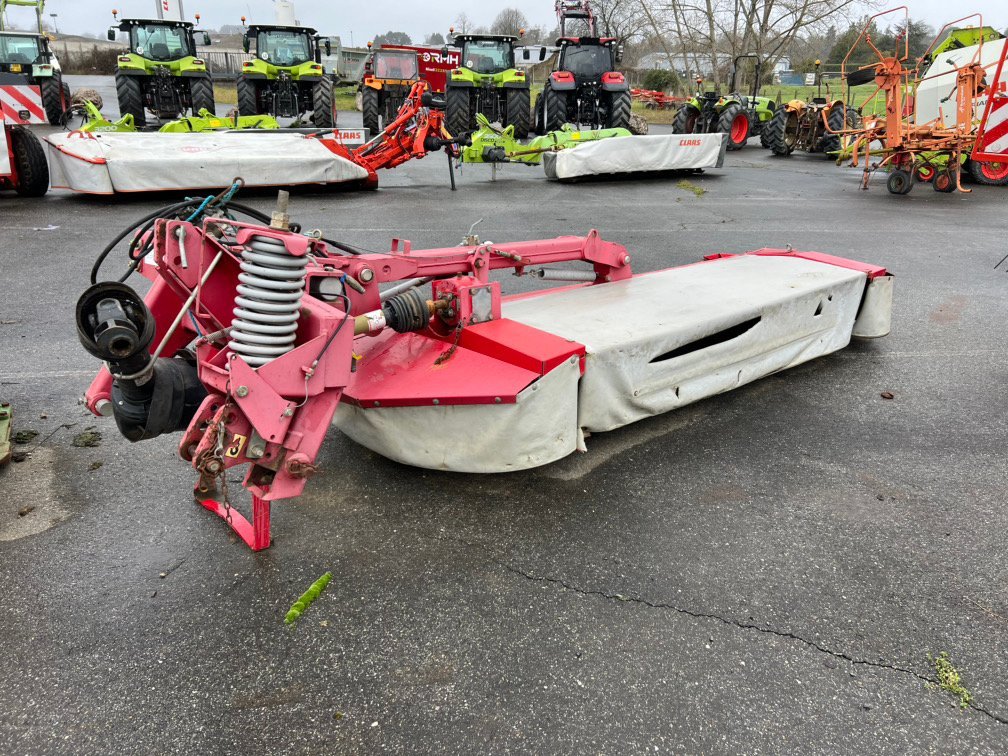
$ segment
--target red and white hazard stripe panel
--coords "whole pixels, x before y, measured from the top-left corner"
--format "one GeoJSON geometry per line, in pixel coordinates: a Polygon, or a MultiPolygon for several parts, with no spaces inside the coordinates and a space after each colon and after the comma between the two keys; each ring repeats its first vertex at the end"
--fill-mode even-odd
{"type": "Polygon", "coordinates": [[[5,122],[19,124],[46,124],[47,120],[45,110],[43,106],[40,88],[36,86],[22,85],[0,85],[0,112],[5,122]]]}
{"type": "Polygon", "coordinates": [[[8,151],[8,144],[4,121],[0,118],[0,177],[9,176],[11,173],[11,168],[10,155],[8,151]]]}
{"type": "Polygon", "coordinates": [[[971,157],[978,161],[1004,162],[1008,157],[1008,70],[1005,70],[1005,62],[1008,55],[1008,43],[1003,49],[978,135],[975,149],[971,157]]]}

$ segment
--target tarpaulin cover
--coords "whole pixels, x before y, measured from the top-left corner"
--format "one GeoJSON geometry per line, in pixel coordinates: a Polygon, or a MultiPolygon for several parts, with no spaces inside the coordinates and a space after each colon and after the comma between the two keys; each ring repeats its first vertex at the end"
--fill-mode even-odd
{"type": "Polygon", "coordinates": [[[563,181],[593,176],[640,173],[660,171],[678,171],[719,167],[723,164],[726,142],[726,134],[706,134],[627,136],[590,142],[556,152],[545,152],[543,163],[547,177],[563,181]]]}
{"type": "Polygon", "coordinates": [[[570,289],[503,303],[503,316],[586,345],[587,361],[579,392],[579,425],[587,432],[605,431],[709,397],[847,346],[868,280],[863,272],[795,257],[742,255],[653,273],[603,285],[570,289]]]}
{"type": "Polygon", "coordinates": [[[247,186],[290,186],[308,184],[331,184],[367,179],[368,171],[350,161],[334,154],[319,141],[297,134],[264,134],[245,132],[190,133],[102,133],[89,135],[74,131],[46,136],[52,186],[83,193],[104,194],[221,188],[230,184],[235,177],[242,176],[247,186]]]}

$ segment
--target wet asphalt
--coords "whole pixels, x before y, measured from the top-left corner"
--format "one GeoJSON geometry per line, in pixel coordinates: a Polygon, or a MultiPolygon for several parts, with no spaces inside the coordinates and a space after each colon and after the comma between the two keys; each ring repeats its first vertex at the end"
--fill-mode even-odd
{"type": "MultiPolygon", "coordinates": [[[[993,269],[1005,254],[1006,190],[977,186],[971,195],[941,195],[922,185],[906,198],[858,188],[859,174],[815,157],[773,158],[753,144],[704,176],[590,182],[568,186],[545,182],[540,169],[465,167],[452,194],[443,157],[431,157],[384,175],[378,192],[297,192],[291,212],[305,227],[375,250],[402,236],[419,247],[455,244],[476,219],[483,238],[504,241],[599,231],[629,248],[638,272],[693,262],[705,254],[790,245],[885,264],[897,275],[893,333],[683,410],[589,439],[588,452],[531,472],[483,477],[422,471],[383,460],[332,431],[304,499],[273,506],[273,548],[255,555],[191,500],[192,472],[176,455],[174,437],[131,445],[76,404],[98,365],[77,345],[72,310],[98,249],[119,229],[167,199],[86,199],[55,191],[40,201],[0,196],[0,398],[13,403],[16,430],[39,433],[16,449],[25,459],[0,472],[0,751],[7,753],[892,753],[1004,753],[1008,748],[1008,427],[1005,422],[1008,272],[993,269]],[[326,570],[334,580],[293,629],[282,624],[289,605],[326,570]],[[972,697],[969,707],[939,688],[934,657],[946,651],[972,697]]],[[[261,192],[245,199],[266,211],[272,198],[261,192]]]]}

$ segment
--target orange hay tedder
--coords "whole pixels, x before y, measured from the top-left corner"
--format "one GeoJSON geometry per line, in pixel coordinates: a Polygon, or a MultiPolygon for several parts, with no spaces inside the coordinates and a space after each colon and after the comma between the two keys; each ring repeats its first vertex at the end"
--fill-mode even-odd
{"type": "Polygon", "coordinates": [[[842,64],[842,75],[851,87],[875,82],[876,87],[868,97],[855,104],[859,112],[881,91],[885,97],[885,113],[877,116],[866,115],[861,128],[838,132],[852,137],[852,166],[865,168],[861,188],[867,189],[871,173],[881,169],[889,170],[887,188],[893,194],[908,194],[918,178],[927,177],[937,192],[970,191],[962,186],[961,178],[964,165],[970,160],[1000,165],[1008,160],[1008,139],[1001,139],[999,130],[1008,114],[1003,74],[1006,45],[997,63],[992,84],[987,69],[981,62],[982,38],[970,60],[955,67],[955,86],[943,101],[954,102],[956,122],[947,124],[943,114],[929,122],[917,123],[914,114],[914,98],[920,84],[943,74],[924,74],[934,52],[948,31],[967,21],[977,20],[977,27],[984,27],[981,14],[974,14],[946,24],[925,53],[910,67],[909,42],[905,32],[897,38],[896,50],[891,54],[884,53],[871,38],[875,19],[902,11],[905,30],[909,12],[905,5],[871,16],[842,64]],[[869,47],[879,59],[875,62],[851,69],[849,61],[861,46],[869,47]],[[987,96],[986,108],[977,108],[977,100],[987,96]],[[883,157],[874,163],[873,156],[883,157]]]}

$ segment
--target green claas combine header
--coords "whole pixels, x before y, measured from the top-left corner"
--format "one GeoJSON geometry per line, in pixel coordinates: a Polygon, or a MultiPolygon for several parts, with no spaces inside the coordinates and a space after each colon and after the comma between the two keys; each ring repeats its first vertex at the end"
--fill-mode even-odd
{"type": "Polygon", "coordinates": [[[530,129],[530,87],[524,73],[516,68],[514,50],[518,37],[511,35],[492,35],[460,34],[453,37],[453,44],[461,49],[461,66],[450,73],[446,89],[446,121],[449,132],[456,136],[477,130],[476,116],[481,113],[492,122],[500,122],[504,127],[513,126],[516,138],[525,139],[530,129]]]}
{"type": "Polygon", "coordinates": [[[331,41],[318,35],[315,29],[305,27],[268,25],[252,25],[247,27],[243,44],[245,51],[250,52],[253,40],[255,44],[255,59],[245,62],[237,85],[238,109],[241,116],[267,114],[276,117],[301,119],[310,110],[313,125],[320,128],[333,128],[337,121],[334,91],[334,80],[326,74],[322,65],[322,50],[331,55],[331,41]]]}
{"type": "MultiPolygon", "coordinates": [[[[204,109],[212,113],[215,109],[213,82],[203,59],[197,56],[194,24],[185,21],[142,19],[124,19],[108,30],[108,40],[117,41],[117,29],[128,36],[129,51],[119,56],[115,79],[120,114],[131,115],[137,127],[146,126],[148,110],[161,120],[170,120],[189,112],[195,114],[204,109]]],[[[199,31],[204,45],[210,45],[209,34],[199,31]]],[[[118,20],[117,10],[112,15],[118,20]]]]}

